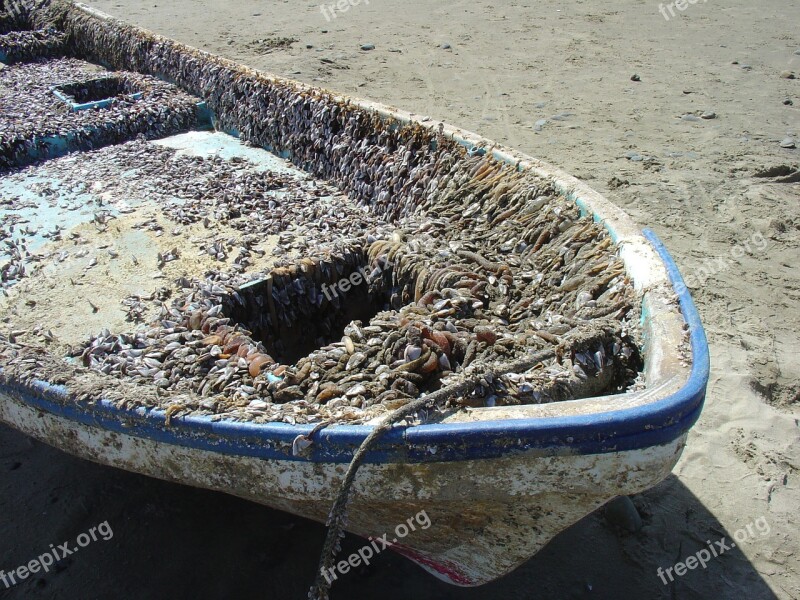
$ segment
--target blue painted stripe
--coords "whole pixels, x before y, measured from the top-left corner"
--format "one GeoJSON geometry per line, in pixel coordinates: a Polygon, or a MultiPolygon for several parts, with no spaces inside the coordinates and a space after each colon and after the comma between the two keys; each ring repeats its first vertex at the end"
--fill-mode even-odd
{"type": "MultiPolygon", "coordinates": [[[[689,328],[693,358],[690,377],[683,387],[672,395],[644,406],[588,415],[443,424],[429,424],[406,428],[398,427],[385,435],[366,459],[372,463],[450,461],[498,457],[518,452],[537,451],[543,454],[591,454],[644,448],[670,442],[682,435],[695,423],[701,411],[709,374],[708,346],[699,316],[673,260],[652,231],[643,232],[663,260],[680,301],[681,310],[689,328]]],[[[314,425],[261,424],[214,421],[209,417],[173,418],[171,426],[164,425],[164,411],[143,409],[120,411],[106,401],[90,406],[76,403],[66,397],[66,388],[36,381],[32,386],[0,385],[0,393],[10,394],[39,409],[82,423],[165,443],[208,450],[224,454],[287,460],[347,463],[372,428],[368,426],[336,426],[318,433],[310,457],[291,457],[291,443],[297,435],[308,433],[314,425]]]]}

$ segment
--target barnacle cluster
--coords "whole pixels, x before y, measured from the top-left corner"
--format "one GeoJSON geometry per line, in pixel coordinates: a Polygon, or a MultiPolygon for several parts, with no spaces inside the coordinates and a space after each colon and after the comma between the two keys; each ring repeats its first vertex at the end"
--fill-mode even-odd
{"type": "Polygon", "coordinates": [[[125,94],[111,96],[111,105],[103,110],[83,110],[75,112],[53,93],[53,87],[60,86],[66,89],[110,76],[110,72],[78,59],[60,57],[14,64],[0,72],[0,171],[68,151],[85,150],[132,139],[141,134],[149,138],[161,137],[189,129],[197,123],[197,99],[156,78],[135,73],[114,73],[118,77],[123,78],[127,87],[143,92],[141,99],[133,100],[125,94]]]}
{"type": "MultiPolygon", "coordinates": [[[[336,186],[343,194],[330,194],[315,183],[293,181],[242,163],[160,156],[168,149],[149,151],[166,165],[163,181],[150,187],[187,200],[179,205],[153,198],[175,224],[224,222],[242,233],[240,253],[233,265],[227,262],[226,245],[217,240],[206,244],[221,266],[201,279],[181,279],[155,321],[130,332],[103,331],[72,350],[73,356],[94,371],[156,387],[169,414],[211,414],[218,419],[307,422],[323,419],[361,422],[466,377],[480,379],[473,392],[456,402],[476,406],[548,402],[615,392],[630,386],[641,367],[636,330],[638,300],[607,232],[557,191],[549,181],[466,148],[434,129],[389,118],[322,91],[279,80],[110,20],[100,19],[66,3],[54,2],[35,19],[63,31],[74,56],[130,72],[142,86],[173,99],[167,111],[143,116],[142,129],[131,129],[104,144],[134,137],[137,132],[156,138],[191,125],[193,101],[164,80],[202,99],[215,116],[217,128],[280,154],[315,178],[336,186]],[[271,269],[253,272],[244,269],[255,239],[267,234],[279,235],[286,250],[271,269]],[[554,357],[520,373],[487,374],[547,347],[555,349],[554,357]]],[[[76,65],[70,58],[25,64],[45,82],[50,72],[61,81],[76,65]]],[[[120,118],[138,112],[120,100],[120,118]]],[[[40,129],[29,127],[19,137],[30,142],[40,129]]],[[[19,153],[2,155],[19,165],[19,153]]]]}

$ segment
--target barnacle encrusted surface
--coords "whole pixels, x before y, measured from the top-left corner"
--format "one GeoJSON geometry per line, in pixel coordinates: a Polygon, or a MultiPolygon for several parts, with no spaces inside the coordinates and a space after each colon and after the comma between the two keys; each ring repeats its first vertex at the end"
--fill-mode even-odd
{"type": "MultiPolygon", "coordinates": [[[[114,398],[122,406],[164,407],[170,414],[209,414],[217,418],[264,422],[363,421],[466,377],[479,381],[474,392],[454,403],[475,406],[549,402],[622,391],[634,382],[641,367],[637,334],[639,301],[607,232],[544,179],[465,148],[432,129],[379,115],[327,93],[272,79],[229,62],[55,2],[42,20],[64,32],[74,55],[132,72],[137,71],[171,81],[208,104],[222,130],[235,132],[246,142],[281,153],[312,177],[307,179],[262,169],[255,162],[186,156],[142,141],[108,147],[83,156],[83,167],[102,163],[110,181],[102,193],[144,194],[162,218],[175,227],[197,226],[234,232],[230,240],[202,239],[202,249],[217,262],[199,276],[181,276],[148,297],[119,298],[129,307],[130,326],[114,331],[104,330],[70,349],[72,371],[88,368],[100,381],[135,381],[153,393],[114,398]],[[522,372],[493,377],[506,365],[546,348],[555,348],[554,357],[522,372]],[[262,269],[252,255],[266,236],[278,237],[274,263],[262,269]],[[124,178],[124,171],[136,171],[137,178],[124,178]]],[[[158,130],[192,103],[166,83],[141,79],[177,102],[156,116],[150,138],[186,125],[189,116],[158,130]]],[[[30,347],[11,336],[4,342],[2,360],[27,377],[35,376],[30,347]]],[[[59,59],[21,66],[42,71],[42,79],[59,68],[74,69],[74,61],[59,59]]],[[[187,249],[159,253],[159,267],[187,249]]],[[[120,102],[121,120],[137,107],[120,102]]],[[[24,256],[18,251],[16,277],[24,256]]]]}
{"type": "Polygon", "coordinates": [[[141,134],[149,138],[161,137],[189,129],[196,124],[196,98],[154,77],[128,72],[114,75],[123,79],[127,87],[143,92],[142,98],[134,101],[122,94],[111,98],[111,106],[102,110],[86,110],[71,112],[68,106],[52,93],[52,88],[58,85],[73,85],[111,75],[107,70],[78,59],[59,57],[32,62],[16,63],[0,71],[0,170],[28,163],[37,158],[49,156],[49,140],[58,137],[69,150],[85,150],[131,139],[141,134]]]}

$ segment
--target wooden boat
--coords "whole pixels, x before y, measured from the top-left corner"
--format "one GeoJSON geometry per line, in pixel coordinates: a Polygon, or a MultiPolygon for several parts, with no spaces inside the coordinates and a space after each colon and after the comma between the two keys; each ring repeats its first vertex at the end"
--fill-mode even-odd
{"type": "MultiPolygon", "coordinates": [[[[581,182],[554,167],[468,132],[374,103],[341,97],[243,67],[130,26],[81,4],[38,2],[31,12],[24,3],[6,2],[6,10],[34,28],[56,22],[59,31],[39,33],[40,55],[68,50],[78,57],[110,68],[156,76],[198,97],[194,118],[212,119],[219,132],[157,134],[165,144],[201,152],[204,145],[232,154],[264,151],[239,146],[235,135],[289,159],[293,166],[320,176],[307,148],[312,138],[287,135],[288,124],[312,102],[332,121],[363,117],[362,138],[350,140],[349,146],[363,151],[346,164],[322,143],[316,151],[329,159],[326,175],[350,195],[369,194],[350,174],[375,140],[371,128],[383,123],[385,137],[411,130],[432,145],[452,143],[463,149],[459,161],[480,156],[544,180],[607,231],[640,303],[644,385],[623,392],[555,402],[469,408],[446,412],[437,420],[396,426],[370,449],[359,472],[348,513],[347,530],[364,537],[389,539],[389,545],[439,578],[459,586],[477,586],[513,570],[564,529],[617,496],[637,493],[663,481],[676,463],[702,407],[709,371],[709,354],[701,322],[674,262],[652,230],[640,230],[622,210],[581,182]],[[430,518],[430,527],[401,528],[422,511],[430,518]]],[[[7,350],[23,333],[4,334],[6,354],[0,353],[0,420],[32,437],[85,459],[167,480],[220,491],[324,522],[353,455],[380,419],[356,425],[335,425],[315,433],[307,451],[298,451],[297,443],[311,432],[315,423],[249,422],[136,405],[137,384],[107,382],[108,397],[86,401],[85,389],[100,376],[66,363],[43,343],[30,345],[24,355],[7,350]]],[[[10,174],[24,163],[127,140],[138,133],[134,121],[124,135],[112,135],[101,126],[28,139],[23,149],[5,157],[7,172],[0,177],[0,195],[8,194],[10,174]]],[[[62,324],[85,320],[91,329],[106,312],[87,312],[61,316],[62,324]]],[[[104,288],[97,283],[80,292],[95,310],[104,288]]],[[[65,218],[64,211],[44,212],[40,226],[46,230],[65,218]]],[[[6,302],[24,315],[29,308],[9,285],[6,302]]],[[[70,154],[75,169],[82,169],[82,154],[70,154]]],[[[62,101],[68,92],[78,94],[73,87],[60,88],[62,101]]],[[[87,94],[89,109],[103,109],[87,94]]],[[[71,110],[80,110],[81,98],[75,96],[71,110]]],[[[65,225],[86,224],[86,216],[65,225]]],[[[12,62],[13,48],[1,57],[12,62]]],[[[48,278],[66,277],[55,269],[48,278]]],[[[397,177],[412,177],[408,168],[397,177]]],[[[182,121],[175,131],[189,129],[182,121]]]]}

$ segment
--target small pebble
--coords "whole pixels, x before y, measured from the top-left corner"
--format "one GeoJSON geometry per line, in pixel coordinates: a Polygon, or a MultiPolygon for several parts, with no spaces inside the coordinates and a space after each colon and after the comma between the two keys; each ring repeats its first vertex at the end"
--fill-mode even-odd
{"type": "Polygon", "coordinates": [[[687,113],[688,114],[684,114],[681,118],[682,120],[687,121],[693,122],[700,121],[701,119],[695,115],[687,113]]]}
{"type": "Polygon", "coordinates": [[[637,74],[633,74],[630,79],[634,82],[640,82],[641,80],[639,75],[637,74]]]}
{"type": "Polygon", "coordinates": [[[786,79],[795,79],[795,74],[791,71],[785,70],[787,71],[783,71],[780,73],[780,77],[786,79]]]}
{"type": "Polygon", "coordinates": [[[540,119],[535,122],[534,126],[534,130],[537,131],[541,131],[543,128],[547,123],[547,119],[540,119]]]}
{"type": "Polygon", "coordinates": [[[789,106],[793,105],[793,101],[789,98],[787,98],[783,100],[783,105],[785,105],[789,106]]]}
{"type": "Polygon", "coordinates": [[[716,114],[715,112],[711,111],[706,111],[701,114],[701,118],[704,119],[710,120],[711,119],[715,119],[717,115],[716,114]]]}
{"type": "Polygon", "coordinates": [[[373,44],[364,44],[360,46],[360,49],[363,51],[370,51],[375,49],[375,45],[373,44]]]}
{"type": "Polygon", "coordinates": [[[445,43],[441,45],[441,49],[451,49],[451,45],[449,43],[445,43]]]}
{"type": "Polygon", "coordinates": [[[790,137],[787,137],[780,142],[780,145],[782,148],[793,149],[797,146],[794,139],[790,137]]]}
{"type": "Polygon", "coordinates": [[[619,496],[606,504],[604,514],[606,521],[612,526],[632,532],[638,532],[642,527],[642,519],[637,509],[628,496],[619,496]]]}
{"type": "Polygon", "coordinates": [[[752,66],[748,64],[741,64],[741,68],[748,71],[752,70],[752,66]]]}

